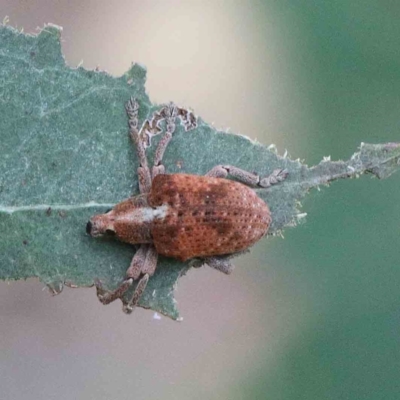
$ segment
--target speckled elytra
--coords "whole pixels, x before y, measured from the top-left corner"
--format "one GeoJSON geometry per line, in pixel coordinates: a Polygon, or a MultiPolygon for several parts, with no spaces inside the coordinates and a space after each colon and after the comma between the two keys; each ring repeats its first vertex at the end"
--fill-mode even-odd
{"type": "Polygon", "coordinates": [[[140,246],[127,270],[125,279],[115,291],[111,292],[104,290],[99,282],[96,283],[98,297],[103,304],[107,304],[122,296],[136,280],[140,279],[130,300],[124,303],[123,311],[130,314],[138,302],[150,277],[154,274],[159,254],[184,261],[195,258],[200,259],[209,266],[227,274],[231,273],[234,268],[230,261],[231,257],[247,249],[267,233],[271,220],[270,210],[267,205],[249,186],[266,188],[284,180],[288,171],[280,169],[273,171],[271,175],[261,179],[258,175],[230,166],[219,165],[213,168],[204,176],[184,174],[166,174],[161,160],[175,130],[175,123],[178,118],[187,131],[197,128],[197,120],[192,112],[171,104],[154,113],[151,119],[146,120],[139,131],[138,111],[140,105],[132,97],[126,105],[126,109],[129,119],[129,131],[136,148],[139,161],[138,174],[140,195],[124,200],[107,213],[93,216],[87,224],[87,233],[92,236],[113,235],[121,241],[140,246]],[[148,165],[145,146],[151,144],[151,137],[162,132],[160,124],[165,119],[166,131],[157,146],[152,170],[148,165]],[[229,174],[238,181],[225,179],[229,174]]]}

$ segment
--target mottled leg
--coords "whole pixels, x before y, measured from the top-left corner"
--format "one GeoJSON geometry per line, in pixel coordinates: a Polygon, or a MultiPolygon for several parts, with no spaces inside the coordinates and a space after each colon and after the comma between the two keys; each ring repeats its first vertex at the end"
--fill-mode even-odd
{"type": "Polygon", "coordinates": [[[166,132],[159,142],[155,152],[154,165],[152,169],[152,178],[160,174],[165,174],[165,168],[162,162],[163,157],[166,149],[168,145],[171,140],[176,128],[175,120],[176,120],[178,113],[178,108],[171,102],[167,109],[166,126],[166,132]]]}
{"type": "Polygon", "coordinates": [[[177,114],[185,128],[186,132],[187,131],[197,128],[197,119],[193,112],[189,110],[182,108],[177,107],[177,114]]]}
{"type": "Polygon", "coordinates": [[[123,309],[124,313],[130,314],[133,310],[137,304],[143,293],[148,283],[149,277],[153,275],[157,267],[158,253],[153,245],[141,245],[141,246],[138,252],[141,251],[136,262],[134,264],[133,259],[130,267],[127,272],[127,276],[136,280],[142,273],[144,275],[139,281],[131,298],[128,302],[124,304],[123,309]]]}
{"type": "Polygon", "coordinates": [[[151,277],[154,273],[157,265],[158,253],[153,245],[146,244],[142,244],[139,249],[136,253],[132,260],[131,264],[126,273],[127,278],[131,278],[135,280],[139,278],[141,274],[145,274],[148,273],[151,277]]]}
{"type": "Polygon", "coordinates": [[[289,173],[286,169],[276,169],[269,175],[261,179],[258,185],[264,188],[267,188],[271,186],[281,182],[285,180],[289,173]]]}
{"type": "Polygon", "coordinates": [[[123,310],[127,313],[130,313],[136,305],[146,287],[149,277],[153,275],[157,265],[157,253],[153,245],[141,245],[139,249],[134,256],[126,274],[127,278],[122,282],[118,288],[113,291],[108,291],[104,290],[100,282],[96,281],[97,292],[97,296],[102,303],[106,305],[123,296],[128,289],[132,286],[133,282],[139,278],[141,274],[145,275],[139,280],[132,297],[128,302],[124,304],[123,310]]]}
{"type": "Polygon", "coordinates": [[[128,279],[131,278],[134,280],[136,280],[140,277],[142,269],[146,261],[146,258],[149,245],[145,244],[142,244],[137,251],[134,256],[129,267],[126,272],[126,276],[128,279]]]}
{"type": "Polygon", "coordinates": [[[127,314],[128,314],[132,313],[143,293],[147,285],[149,278],[149,274],[145,274],[139,281],[131,298],[127,303],[123,302],[123,311],[127,314]]]}
{"type": "Polygon", "coordinates": [[[206,176],[221,178],[225,178],[230,175],[236,178],[241,182],[250,186],[258,186],[266,188],[271,186],[286,179],[288,172],[286,169],[277,169],[272,172],[268,177],[262,178],[258,175],[241,169],[233,166],[228,166],[218,165],[209,171],[206,176]]]}
{"type": "Polygon", "coordinates": [[[162,132],[161,123],[163,120],[168,118],[172,107],[175,111],[175,119],[177,116],[180,120],[186,131],[188,131],[197,127],[197,119],[193,112],[186,109],[177,107],[172,102],[168,105],[163,107],[159,110],[153,113],[152,117],[145,122],[140,130],[139,134],[144,142],[144,146],[148,148],[151,144],[152,137],[157,135],[162,132]]]}
{"type": "Polygon", "coordinates": [[[233,257],[231,256],[213,256],[215,257],[210,257],[204,258],[204,261],[208,266],[226,274],[231,274],[234,269],[234,265],[229,260],[233,257]]]}
{"type": "Polygon", "coordinates": [[[126,105],[126,110],[129,120],[128,122],[129,126],[130,135],[135,145],[139,162],[138,173],[139,187],[140,193],[149,193],[151,188],[151,177],[150,170],[148,166],[147,157],[145,151],[144,145],[138,130],[138,116],[139,104],[134,98],[130,98],[126,105]]]}
{"type": "Polygon", "coordinates": [[[102,283],[98,280],[95,281],[96,289],[98,298],[102,304],[106,305],[116,300],[117,299],[122,297],[124,293],[128,290],[133,283],[133,279],[127,279],[122,282],[118,288],[113,291],[109,291],[104,289],[102,283]]]}
{"type": "Polygon", "coordinates": [[[139,106],[136,100],[131,98],[126,106],[126,110],[129,117],[129,126],[131,136],[136,146],[138,156],[140,164],[138,171],[139,177],[139,182],[141,189],[141,193],[147,193],[151,185],[151,178],[154,178],[156,175],[165,173],[165,168],[161,163],[165,151],[171,139],[176,127],[175,121],[178,117],[187,131],[197,127],[197,120],[193,112],[178,107],[172,103],[163,107],[158,111],[154,112],[151,119],[147,119],[139,131],[138,128],[138,112],[139,106]],[[152,137],[162,132],[161,122],[166,119],[166,133],[158,144],[155,155],[154,165],[151,176],[148,165],[145,148],[150,146],[152,137]]]}
{"type": "Polygon", "coordinates": [[[151,118],[146,120],[140,130],[139,134],[146,148],[151,146],[151,141],[152,137],[157,135],[161,133],[162,131],[161,123],[166,117],[167,106],[165,106],[160,109],[154,112],[151,118]]]}
{"type": "Polygon", "coordinates": [[[146,261],[142,269],[142,274],[147,274],[151,277],[155,272],[157,266],[158,258],[158,254],[154,245],[149,245],[149,246],[146,257],[146,261]]]}

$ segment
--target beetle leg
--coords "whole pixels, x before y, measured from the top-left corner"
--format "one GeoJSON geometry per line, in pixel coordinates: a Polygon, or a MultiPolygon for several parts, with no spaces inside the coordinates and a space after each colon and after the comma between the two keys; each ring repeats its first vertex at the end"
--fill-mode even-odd
{"type": "Polygon", "coordinates": [[[192,111],[189,111],[183,108],[178,108],[175,104],[171,103],[163,109],[164,111],[166,123],[166,131],[164,135],[160,140],[157,147],[154,158],[154,165],[152,170],[152,174],[153,180],[155,176],[161,174],[165,174],[165,168],[162,162],[166,148],[171,140],[176,128],[175,120],[179,118],[186,131],[188,131],[197,127],[197,120],[195,116],[192,111]]]}
{"type": "Polygon", "coordinates": [[[265,177],[260,180],[259,185],[260,186],[264,188],[267,188],[284,180],[285,180],[288,175],[288,171],[285,169],[275,169],[269,176],[265,177]]]}
{"type": "Polygon", "coordinates": [[[126,110],[129,120],[128,119],[129,129],[130,135],[135,145],[139,162],[138,173],[139,183],[139,187],[140,193],[149,193],[151,188],[151,176],[144,145],[138,130],[138,116],[139,104],[132,96],[125,106],[126,110]]]}
{"type": "Polygon", "coordinates": [[[166,126],[166,132],[159,142],[155,152],[154,163],[152,170],[152,178],[160,174],[165,174],[165,168],[162,162],[163,157],[166,149],[168,145],[171,140],[176,128],[175,120],[176,120],[178,113],[178,108],[172,103],[170,103],[167,109],[166,126]]]}
{"type": "Polygon", "coordinates": [[[186,131],[193,129],[197,126],[197,120],[193,112],[178,107],[172,103],[162,109],[162,113],[166,121],[166,131],[164,135],[160,140],[157,146],[155,153],[154,161],[154,165],[152,169],[152,178],[160,174],[165,174],[165,168],[162,162],[163,157],[166,149],[168,145],[171,140],[176,128],[176,119],[179,118],[184,127],[186,131]]]}
{"type": "Polygon", "coordinates": [[[228,166],[218,165],[210,170],[206,175],[207,176],[219,178],[225,178],[229,175],[236,178],[241,182],[250,186],[260,186],[266,188],[271,186],[286,179],[288,172],[286,169],[277,169],[272,172],[268,177],[262,178],[258,175],[241,169],[233,166],[228,166]]]}
{"type": "Polygon", "coordinates": [[[226,178],[228,175],[228,170],[224,167],[222,165],[218,165],[214,167],[204,175],[207,176],[217,178],[226,178]]]}
{"type": "Polygon", "coordinates": [[[156,269],[158,260],[158,254],[154,245],[148,245],[148,249],[146,257],[145,263],[142,268],[142,274],[147,274],[151,277],[154,273],[156,269]]]}
{"type": "Polygon", "coordinates": [[[175,110],[175,118],[179,117],[180,120],[186,131],[192,130],[197,127],[197,119],[193,112],[189,110],[175,106],[172,102],[170,104],[162,108],[159,112],[155,112],[151,120],[147,120],[140,131],[140,135],[144,137],[145,133],[147,137],[145,144],[146,148],[150,146],[152,137],[161,133],[162,129],[160,126],[160,124],[163,120],[168,118],[168,114],[172,106],[175,110]]]}
{"type": "Polygon", "coordinates": [[[124,303],[123,310],[127,314],[131,313],[137,304],[145,289],[148,283],[149,277],[153,275],[155,271],[157,266],[158,254],[154,246],[150,245],[142,245],[138,252],[142,250],[141,254],[138,257],[138,261],[133,267],[133,259],[131,266],[127,272],[127,276],[136,279],[140,274],[144,274],[138,283],[132,296],[130,300],[126,303],[124,303]],[[140,270],[137,268],[140,264],[140,270]]]}
{"type": "Polygon", "coordinates": [[[234,269],[234,265],[230,262],[231,256],[213,256],[215,257],[210,257],[204,258],[204,261],[208,266],[226,274],[231,274],[234,269]]]}
{"type": "Polygon", "coordinates": [[[139,281],[136,287],[132,297],[128,302],[123,304],[123,311],[127,314],[128,314],[132,313],[143,293],[147,285],[149,278],[149,274],[145,274],[139,281]]]}
{"type": "Polygon", "coordinates": [[[140,276],[142,272],[142,269],[145,263],[149,245],[143,244],[139,246],[139,248],[137,252],[136,252],[126,273],[127,278],[132,278],[133,280],[137,280],[140,276]]]}
{"type": "Polygon", "coordinates": [[[207,176],[215,177],[220,178],[225,178],[229,175],[236,178],[241,182],[251,186],[255,186],[260,182],[260,177],[257,175],[233,166],[228,166],[218,165],[209,171],[206,175],[207,176]]]}
{"type": "Polygon", "coordinates": [[[139,105],[135,98],[131,98],[126,105],[126,109],[129,119],[129,125],[130,135],[135,144],[140,166],[138,169],[140,193],[149,193],[151,189],[151,181],[156,175],[165,173],[165,167],[161,164],[164,153],[171,139],[176,127],[175,122],[176,118],[179,118],[186,131],[188,131],[197,127],[197,120],[193,112],[176,106],[172,103],[163,107],[158,111],[154,112],[151,119],[147,119],[140,129],[138,129],[138,115],[139,105]],[[152,137],[161,133],[162,129],[160,125],[163,120],[166,120],[166,133],[159,142],[156,150],[153,169],[151,174],[149,168],[145,149],[150,146],[152,137]]]}
{"type": "Polygon", "coordinates": [[[197,119],[193,112],[189,110],[177,107],[177,114],[185,128],[186,132],[187,131],[197,128],[197,119]]]}
{"type": "Polygon", "coordinates": [[[164,112],[164,107],[161,110],[154,112],[151,119],[147,119],[141,128],[139,134],[143,141],[144,145],[146,148],[151,146],[151,138],[161,133],[162,131],[160,124],[165,118],[164,112]]]}
{"type": "Polygon", "coordinates": [[[139,249],[134,256],[132,260],[131,264],[126,273],[127,277],[136,280],[140,277],[141,274],[145,274],[148,273],[151,277],[154,273],[157,265],[158,254],[154,246],[146,244],[142,244],[139,249]]]}
{"type": "Polygon", "coordinates": [[[141,274],[147,274],[152,277],[156,269],[158,257],[158,253],[153,245],[142,244],[138,251],[135,255],[132,261],[131,265],[127,271],[127,277],[136,280],[140,277],[141,274]]]}
{"type": "Polygon", "coordinates": [[[165,172],[165,166],[161,163],[165,150],[169,143],[172,138],[172,132],[167,131],[164,135],[160,140],[157,147],[155,154],[154,165],[152,169],[152,179],[154,179],[157,175],[166,173],[165,172]]]}
{"type": "Polygon", "coordinates": [[[95,281],[96,289],[98,298],[102,304],[106,305],[114,301],[122,296],[129,289],[133,282],[133,279],[130,278],[123,281],[118,288],[113,291],[108,291],[104,289],[100,281],[98,280],[95,281]]]}
{"type": "Polygon", "coordinates": [[[144,146],[148,148],[151,144],[152,137],[157,135],[161,133],[162,129],[160,125],[163,120],[169,118],[169,112],[172,105],[176,111],[175,112],[175,118],[179,117],[186,131],[188,131],[197,127],[197,119],[193,112],[189,110],[182,108],[177,107],[171,103],[168,105],[163,107],[159,110],[154,112],[151,119],[147,119],[140,130],[139,135],[144,142],[144,146]]]}
{"type": "Polygon", "coordinates": [[[143,277],[139,280],[132,297],[128,302],[124,302],[123,310],[127,313],[131,313],[138,302],[147,284],[149,277],[154,274],[157,264],[158,253],[156,251],[155,247],[151,245],[141,245],[139,249],[135,254],[133,258],[130,266],[126,273],[127,277],[114,291],[108,291],[103,288],[101,283],[98,279],[95,283],[99,300],[106,305],[114,301],[119,298],[122,298],[126,291],[132,286],[133,282],[139,278],[142,273],[143,277]]]}

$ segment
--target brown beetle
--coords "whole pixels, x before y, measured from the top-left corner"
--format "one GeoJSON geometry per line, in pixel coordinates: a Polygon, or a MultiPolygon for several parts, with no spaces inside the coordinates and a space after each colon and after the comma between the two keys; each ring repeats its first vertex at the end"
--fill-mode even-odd
{"type": "Polygon", "coordinates": [[[234,255],[247,249],[267,233],[271,220],[270,212],[267,205],[252,189],[245,185],[262,187],[266,188],[285,179],[287,175],[287,170],[276,170],[267,177],[262,179],[257,175],[232,166],[216,166],[204,176],[181,174],[165,174],[165,168],[162,164],[162,158],[175,130],[175,122],[178,117],[187,130],[195,128],[197,123],[193,113],[170,104],[159,111],[138,130],[138,113],[139,105],[135,99],[130,99],[126,106],[129,122],[130,134],[136,146],[140,165],[138,169],[140,195],[128,199],[118,204],[107,213],[93,216],[87,224],[87,233],[95,237],[110,233],[123,242],[140,245],[126,273],[126,278],[114,292],[104,291],[98,281],[97,290],[99,298],[105,305],[122,296],[136,279],[140,279],[132,297],[124,306],[124,311],[130,313],[138,302],[147,284],[149,277],[154,274],[157,264],[158,254],[184,261],[194,258],[200,258],[209,266],[228,274],[234,269],[229,259],[234,255]],[[155,154],[154,165],[151,171],[148,165],[145,149],[145,141],[149,146],[152,136],[161,132],[160,124],[161,120],[166,120],[166,132],[159,142],[155,154]],[[229,174],[243,183],[225,179],[229,174]]]}

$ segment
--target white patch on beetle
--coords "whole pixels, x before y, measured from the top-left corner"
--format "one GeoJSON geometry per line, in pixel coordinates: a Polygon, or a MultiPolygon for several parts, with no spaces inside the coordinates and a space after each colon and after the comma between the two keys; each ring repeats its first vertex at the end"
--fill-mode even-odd
{"type": "MultiPolygon", "coordinates": [[[[135,224],[146,223],[150,223],[157,219],[164,219],[168,213],[169,207],[168,205],[163,205],[155,208],[149,207],[137,208],[128,213],[126,213],[122,216],[116,218],[120,221],[125,221],[125,223],[131,223],[135,224]]],[[[112,225],[109,229],[114,229],[112,225]]]]}
{"type": "Polygon", "coordinates": [[[140,209],[142,216],[144,222],[150,222],[154,220],[155,219],[163,219],[166,217],[169,207],[169,206],[164,204],[164,205],[155,208],[147,207],[140,209]]]}

